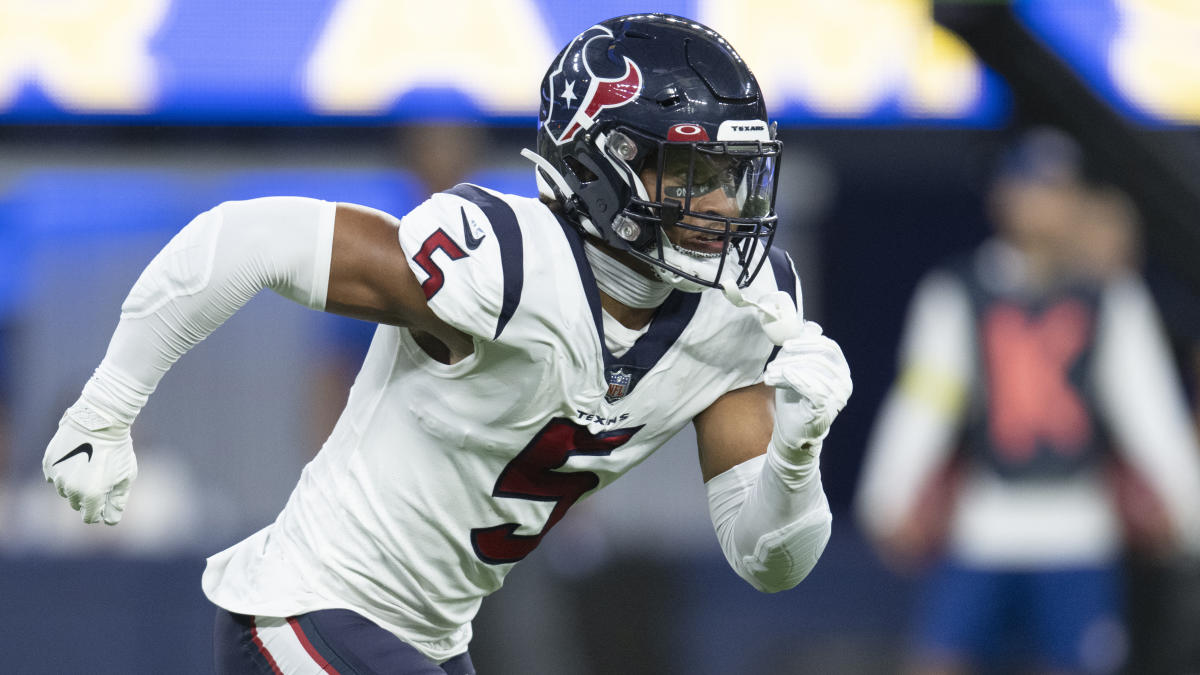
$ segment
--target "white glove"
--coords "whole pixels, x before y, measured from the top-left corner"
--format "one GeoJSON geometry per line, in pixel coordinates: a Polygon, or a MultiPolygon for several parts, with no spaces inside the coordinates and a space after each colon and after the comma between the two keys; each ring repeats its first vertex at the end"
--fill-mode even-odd
{"type": "Polygon", "coordinates": [[[128,425],[115,421],[80,399],[66,411],[60,421],[58,431],[50,441],[43,460],[43,471],[47,481],[54,484],[59,494],[67,499],[73,509],[81,511],[84,522],[95,523],[101,520],[113,526],[121,520],[131,485],[138,473],[128,425]]]}
{"type": "Polygon", "coordinates": [[[806,321],[797,336],[784,340],[780,351],[764,372],[764,383],[776,388],[776,409],[772,445],[790,461],[797,462],[811,459],[819,450],[820,445],[837,415],[845,406],[852,392],[852,381],[848,364],[838,344],[822,334],[822,328],[814,322],[806,321]]]}

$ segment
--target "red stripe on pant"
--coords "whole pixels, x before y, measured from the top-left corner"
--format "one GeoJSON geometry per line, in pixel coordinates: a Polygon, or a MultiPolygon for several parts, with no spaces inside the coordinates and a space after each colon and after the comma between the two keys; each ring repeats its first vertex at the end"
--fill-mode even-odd
{"type": "Polygon", "coordinates": [[[251,635],[253,644],[257,647],[260,653],[264,656],[275,675],[283,675],[271,654],[266,648],[259,636],[257,630],[254,617],[251,617],[251,635]]]}
{"type": "Polygon", "coordinates": [[[313,646],[294,617],[289,617],[287,620],[289,624],[304,648],[322,670],[333,675],[339,675],[338,671],[326,661],[313,646]]]}

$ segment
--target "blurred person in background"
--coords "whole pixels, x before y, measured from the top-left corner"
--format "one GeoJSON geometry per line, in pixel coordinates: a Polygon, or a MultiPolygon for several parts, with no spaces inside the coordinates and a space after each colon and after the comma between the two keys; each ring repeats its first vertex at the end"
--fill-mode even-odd
{"type": "Polygon", "coordinates": [[[1085,187],[1072,243],[1078,255],[1068,256],[1068,262],[1078,267],[1078,274],[1102,284],[1139,274],[1143,261],[1143,252],[1140,217],[1136,206],[1128,195],[1118,187],[1109,183],[1085,187]]]}
{"type": "MultiPolygon", "coordinates": [[[[1110,463],[1110,479],[1124,533],[1128,587],[1128,622],[1131,640],[1131,660],[1139,673],[1170,675],[1200,671],[1200,577],[1200,559],[1194,553],[1172,546],[1169,514],[1151,486],[1117,453],[1110,463]]],[[[1141,218],[1135,203],[1123,190],[1109,183],[1090,188],[1085,194],[1076,241],[1081,275],[1105,283],[1120,283],[1124,277],[1140,276],[1144,261],[1141,218]]],[[[1181,374],[1197,376],[1195,353],[1200,353],[1200,342],[1185,315],[1189,313],[1176,302],[1165,305],[1165,328],[1176,344],[1176,358],[1181,374]]],[[[1173,300],[1184,290],[1174,283],[1164,292],[1162,279],[1150,289],[1158,294],[1155,299],[1173,300]]],[[[1200,420],[1200,404],[1196,400],[1196,386],[1192,387],[1192,405],[1200,420]]]]}
{"type": "Polygon", "coordinates": [[[578,500],[630,470],[691,421],[696,429],[700,466],[718,539],[733,570],[759,591],[793,588],[811,571],[829,538],[831,516],[820,478],[819,457],[824,438],[852,391],[849,369],[838,345],[799,315],[802,297],[788,256],[771,248],[779,144],[752,73],[722,37],[692,21],[667,15],[631,15],[596,24],[566,45],[543,79],[538,151],[524,153],[535,165],[542,200],[516,197],[464,184],[434,196],[402,219],[361,207],[289,196],[225,203],[195,218],[156,256],[129,294],[105,358],[65,415],[43,458],[44,474],[87,522],[119,523],[136,473],[129,428],[168,368],[265,287],[309,307],[381,322],[343,414],[275,523],[210,559],[201,584],[217,610],[216,651],[219,672],[314,672],[317,668],[398,673],[474,673],[467,648],[477,607],[578,500]]]}
{"type": "Polygon", "coordinates": [[[464,180],[487,160],[488,137],[484,129],[476,124],[432,120],[405,124],[398,129],[396,149],[398,164],[411,172],[417,179],[428,194],[449,190],[464,180]]]}
{"type": "Polygon", "coordinates": [[[1128,641],[1123,614],[1122,525],[1119,504],[1107,479],[1106,456],[1111,448],[1161,505],[1161,528],[1150,517],[1147,528],[1159,545],[1195,550],[1200,546],[1200,455],[1159,316],[1145,285],[1128,273],[1127,233],[1120,226],[1093,224],[1093,241],[1081,245],[1081,217],[1096,217],[1097,197],[1084,182],[1082,153],[1073,140],[1056,130],[1041,128],[1025,133],[1003,157],[988,194],[996,235],[972,253],[931,271],[916,288],[900,350],[899,376],[879,412],[869,443],[855,504],[858,519],[884,559],[899,569],[922,572],[922,590],[915,610],[910,673],[956,673],[1033,668],[1042,672],[1114,673],[1125,663],[1128,641]]]}

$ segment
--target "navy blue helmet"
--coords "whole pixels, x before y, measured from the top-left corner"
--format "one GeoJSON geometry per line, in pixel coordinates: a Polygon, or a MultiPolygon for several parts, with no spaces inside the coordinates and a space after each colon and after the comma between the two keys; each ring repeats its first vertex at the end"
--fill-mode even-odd
{"type": "Polygon", "coordinates": [[[764,263],[776,229],[775,195],[781,144],[775,137],[758,84],[745,63],[724,38],[711,29],[688,19],[664,14],[638,14],[603,21],[578,35],[558,54],[543,80],[536,156],[538,183],[542,194],[559,202],[568,218],[609,245],[649,263],[660,278],[688,291],[720,286],[722,280],[735,280],[739,287],[747,286],[764,263]],[[722,209],[709,208],[713,198],[705,195],[722,196],[722,209]]]}

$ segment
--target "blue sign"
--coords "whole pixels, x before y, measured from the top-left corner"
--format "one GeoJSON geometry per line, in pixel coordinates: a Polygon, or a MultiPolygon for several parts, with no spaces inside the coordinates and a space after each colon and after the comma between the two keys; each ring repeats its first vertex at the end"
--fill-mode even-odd
{"type": "MultiPolygon", "coordinates": [[[[535,119],[539,81],[559,48],[599,19],[642,10],[642,2],[610,0],[581,5],[570,0],[461,0],[437,3],[412,0],[74,0],[66,12],[62,3],[2,3],[0,14],[0,122],[87,121],[129,123],[366,123],[433,118],[526,124],[535,119]]],[[[1001,124],[1008,114],[1008,97],[1002,81],[982,67],[957,37],[932,22],[929,0],[859,0],[853,3],[776,0],[666,0],[655,9],[692,18],[716,28],[732,42],[755,71],[776,119],[786,124],[1001,124]]]]}
{"type": "Polygon", "coordinates": [[[1200,123],[1200,3],[1175,2],[1165,3],[1140,0],[1057,0],[1053,2],[1022,0],[1014,7],[1027,28],[1053,50],[1083,78],[1089,86],[1118,111],[1140,123],[1156,126],[1200,123]]]}

